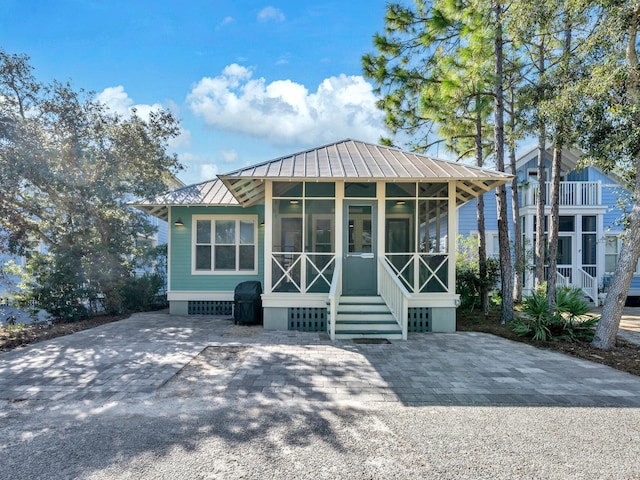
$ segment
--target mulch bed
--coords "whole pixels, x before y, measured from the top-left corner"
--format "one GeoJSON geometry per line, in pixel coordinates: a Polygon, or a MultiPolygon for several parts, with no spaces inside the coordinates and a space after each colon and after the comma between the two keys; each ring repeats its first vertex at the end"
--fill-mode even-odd
{"type": "Polygon", "coordinates": [[[98,316],[74,322],[65,322],[60,320],[49,322],[43,322],[20,326],[10,327],[0,327],[0,352],[6,351],[25,346],[34,343],[66,335],[99,326],[126,318],[126,316],[106,315],[102,316],[98,316]]]}

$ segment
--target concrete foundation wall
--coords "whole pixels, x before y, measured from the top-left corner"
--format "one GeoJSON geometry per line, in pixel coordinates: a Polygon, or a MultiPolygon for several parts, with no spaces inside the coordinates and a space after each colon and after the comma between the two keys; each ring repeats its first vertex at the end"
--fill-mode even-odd
{"type": "Polygon", "coordinates": [[[170,301],[169,304],[170,315],[181,315],[185,316],[188,315],[188,301],[170,301]]]}
{"type": "Polygon", "coordinates": [[[442,307],[438,308],[432,308],[431,313],[431,328],[432,332],[443,333],[454,333],[456,330],[456,308],[452,307],[442,307]]]}
{"type": "Polygon", "coordinates": [[[271,307],[263,309],[263,326],[265,330],[288,330],[288,308],[284,307],[271,307]]]}

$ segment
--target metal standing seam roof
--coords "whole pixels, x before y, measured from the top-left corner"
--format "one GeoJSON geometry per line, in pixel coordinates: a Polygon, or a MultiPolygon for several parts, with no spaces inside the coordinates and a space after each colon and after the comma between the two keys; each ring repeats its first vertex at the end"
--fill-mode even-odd
{"type": "Polygon", "coordinates": [[[372,181],[381,179],[403,181],[458,180],[457,198],[459,205],[511,180],[512,176],[508,174],[454,162],[436,159],[424,155],[403,151],[399,149],[347,139],[343,141],[323,146],[236,170],[218,176],[242,205],[248,206],[262,201],[264,197],[264,179],[281,179],[298,180],[311,179],[324,180],[339,179],[372,181]]]}
{"type": "Polygon", "coordinates": [[[182,187],[150,200],[141,201],[131,204],[139,209],[164,220],[168,220],[168,206],[194,206],[207,205],[236,206],[241,205],[223,183],[218,178],[211,180],[188,186],[182,187]]]}
{"type": "Polygon", "coordinates": [[[436,181],[456,180],[456,194],[458,206],[511,180],[511,175],[454,162],[436,159],[390,147],[382,146],[348,139],[243,168],[221,175],[216,179],[180,188],[149,201],[141,201],[131,205],[167,221],[169,206],[225,205],[229,206],[236,205],[249,206],[264,200],[264,179],[300,180],[332,180],[373,181],[382,179],[396,181],[436,181]]]}

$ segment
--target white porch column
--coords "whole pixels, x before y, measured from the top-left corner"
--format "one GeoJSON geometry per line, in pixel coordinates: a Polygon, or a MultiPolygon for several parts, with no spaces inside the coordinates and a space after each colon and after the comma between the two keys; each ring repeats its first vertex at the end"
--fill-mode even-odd
{"type": "Polygon", "coordinates": [[[264,180],[265,184],[265,188],[264,229],[264,250],[263,254],[264,272],[264,293],[272,293],[272,241],[273,219],[272,210],[273,212],[272,195],[272,180],[264,180]]]}
{"type": "Polygon", "coordinates": [[[605,268],[605,251],[606,247],[604,225],[604,214],[597,214],[596,219],[596,277],[599,287],[604,278],[605,268]]]}
{"type": "Polygon", "coordinates": [[[457,233],[457,219],[456,196],[457,181],[450,181],[448,188],[448,250],[449,254],[448,267],[448,292],[454,294],[457,292],[455,287],[456,279],[457,233]]]}
{"type": "Polygon", "coordinates": [[[583,266],[583,244],[582,221],[582,215],[579,214],[575,216],[575,242],[574,251],[576,252],[576,256],[572,262],[572,271],[573,275],[572,282],[573,284],[577,284],[581,278],[581,275],[579,271],[583,266]]]}
{"type": "Polygon", "coordinates": [[[344,191],[344,181],[340,181],[336,180],[335,185],[335,252],[336,258],[334,270],[334,276],[336,273],[336,269],[342,265],[342,259],[344,254],[343,249],[344,241],[343,236],[345,233],[343,227],[344,191]]]}
{"type": "MultiPolygon", "coordinates": [[[[377,234],[377,251],[376,253],[377,259],[383,259],[385,252],[385,228],[386,206],[386,188],[385,181],[376,181],[376,196],[378,207],[376,224],[377,234]]],[[[376,269],[377,275],[376,284],[377,292],[380,293],[381,275],[380,269],[376,263],[376,269]]]]}

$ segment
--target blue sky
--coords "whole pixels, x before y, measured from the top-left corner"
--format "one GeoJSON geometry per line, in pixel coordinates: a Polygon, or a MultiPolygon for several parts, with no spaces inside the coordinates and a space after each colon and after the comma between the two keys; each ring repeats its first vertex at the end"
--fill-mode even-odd
{"type": "Polygon", "coordinates": [[[383,30],[386,0],[296,1],[251,1],[247,0],[171,1],[3,0],[0,4],[0,46],[6,53],[24,53],[30,56],[36,78],[46,82],[52,80],[71,81],[74,87],[96,92],[99,98],[116,111],[125,114],[134,106],[143,114],[153,108],[169,108],[180,119],[183,133],[171,146],[187,168],[178,176],[187,183],[195,183],[236,168],[346,138],[375,142],[384,134],[382,114],[376,110],[371,84],[362,77],[361,55],[373,51],[372,35],[383,30]]]}

